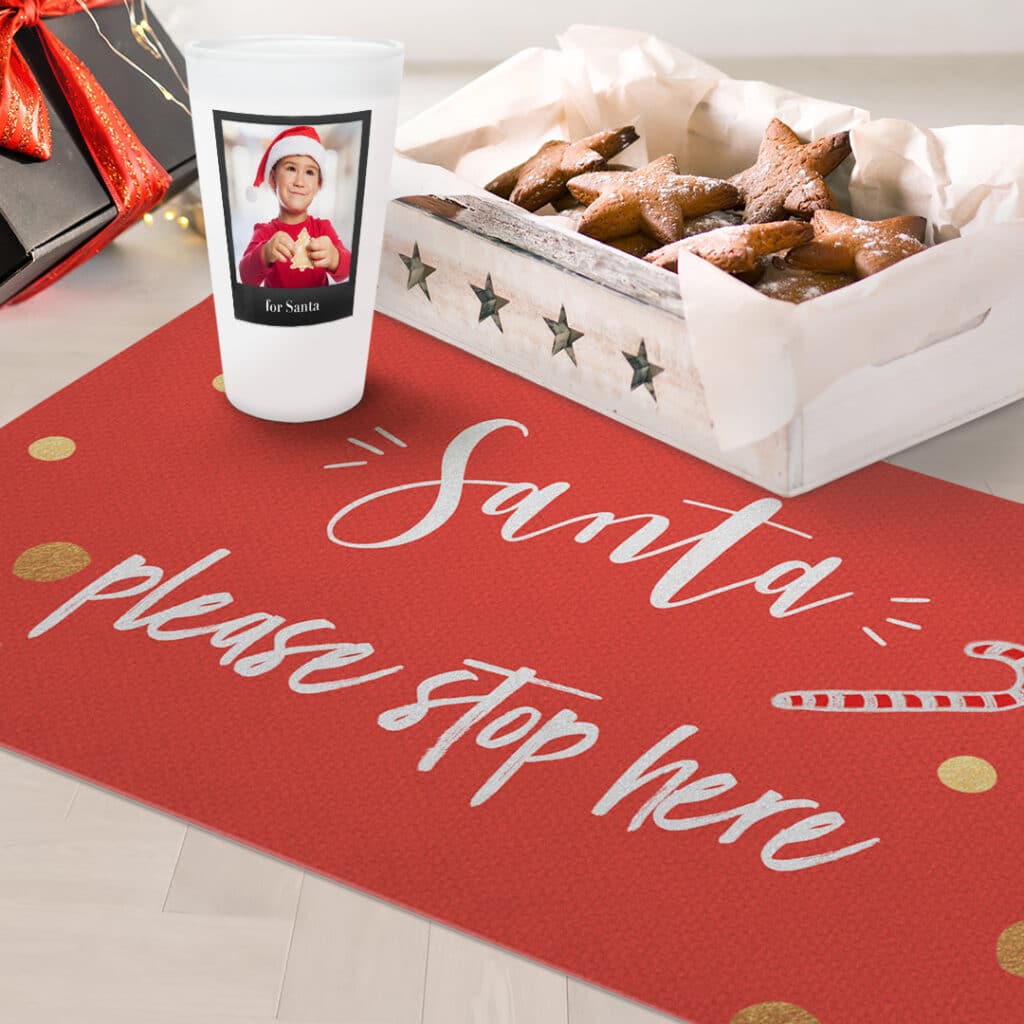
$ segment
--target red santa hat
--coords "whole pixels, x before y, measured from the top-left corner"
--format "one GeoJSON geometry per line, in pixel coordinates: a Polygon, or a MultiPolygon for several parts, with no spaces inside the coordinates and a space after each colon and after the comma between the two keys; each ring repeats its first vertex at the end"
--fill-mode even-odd
{"type": "Polygon", "coordinates": [[[322,171],[326,161],[326,151],[317,132],[312,126],[293,126],[278,134],[269,144],[260,161],[253,184],[247,192],[250,199],[255,199],[258,194],[257,190],[263,183],[268,172],[281,159],[286,156],[305,155],[315,160],[322,171]]]}

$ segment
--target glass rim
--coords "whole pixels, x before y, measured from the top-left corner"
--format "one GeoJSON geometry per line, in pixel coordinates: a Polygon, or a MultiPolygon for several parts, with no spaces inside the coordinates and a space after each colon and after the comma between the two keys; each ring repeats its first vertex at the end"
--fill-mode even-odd
{"type": "Polygon", "coordinates": [[[185,45],[185,56],[191,59],[251,61],[256,59],[274,61],[321,61],[337,59],[375,61],[404,56],[404,44],[398,40],[307,34],[283,35],[254,34],[191,41],[185,45]]]}

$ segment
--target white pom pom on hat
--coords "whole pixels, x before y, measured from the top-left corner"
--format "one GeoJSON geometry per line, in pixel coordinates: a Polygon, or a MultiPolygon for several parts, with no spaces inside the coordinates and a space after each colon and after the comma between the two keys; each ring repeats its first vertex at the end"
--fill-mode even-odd
{"type": "Polygon", "coordinates": [[[247,200],[255,201],[259,194],[258,190],[265,180],[268,168],[273,168],[277,161],[286,156],[305,155],[315,160],[322,171],[326,161],[326,151],[316,130],[310,126],[303,125],[285,129],[269,144],[260,161],[253,184],[246,189],[247,200]]]}

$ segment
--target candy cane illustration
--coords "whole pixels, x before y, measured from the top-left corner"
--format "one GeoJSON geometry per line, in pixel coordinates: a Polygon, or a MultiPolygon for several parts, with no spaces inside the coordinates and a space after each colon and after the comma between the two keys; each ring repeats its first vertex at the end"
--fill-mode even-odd
{"type": "Polygon", "coordinates": [[[1024,707],[1024,646],[1003,641],[978,641],[967,644],[963,652],[970,657],[1001,662],[1014,670],[1015,681],[1008,689],[999,691],[891,690],[853,690],[789,691],[776,694],[772,699],[771,705],[780,709],[844,712],[998,712],[1024,707]]]}

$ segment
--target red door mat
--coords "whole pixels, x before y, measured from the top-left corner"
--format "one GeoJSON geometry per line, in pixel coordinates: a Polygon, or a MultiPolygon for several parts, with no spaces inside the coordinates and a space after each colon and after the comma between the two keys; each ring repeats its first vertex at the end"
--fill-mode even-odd
{"type": "Polygon", "coordinates": [[[349,415],[311,425],[270,424],[236,413],[221,394],[212,309],[207,301],[4,428],[0,440],[4,493],[0,636],[3,695],[0,742],[35,758],[689,1020],[706,1024],[1010,1023],[1024,1020],[1024,758],[1023,508],[884,464],[785,502],[396,322],[377,319],[366,399],[349,415]]]}

